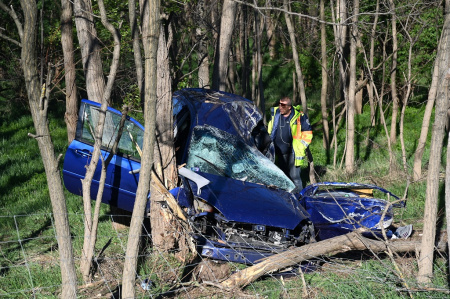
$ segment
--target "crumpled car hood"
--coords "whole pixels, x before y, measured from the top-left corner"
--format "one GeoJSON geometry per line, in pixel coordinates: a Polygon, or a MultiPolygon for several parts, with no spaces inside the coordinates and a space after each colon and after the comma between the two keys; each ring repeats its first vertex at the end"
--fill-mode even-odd
{"type": "MultiPolygon", "coordinates": [[[[235,180],[205,173],[198,173],[212,182],[210,184],[202,188],[200,197],[221,212],[227,220],[231,221],[294,229],[303,220],[308,218],[309,216],[301,207],[296,197],[292,194],[283,190],[270,188],[263,185],[235,180]]],[[[194,194],[197,192],[195,184],[191,184],[194,194]]]]}

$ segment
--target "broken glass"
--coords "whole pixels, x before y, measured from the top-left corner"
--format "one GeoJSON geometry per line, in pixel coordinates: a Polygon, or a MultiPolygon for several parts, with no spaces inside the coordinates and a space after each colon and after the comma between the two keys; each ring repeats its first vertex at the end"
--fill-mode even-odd
{"type": "Polygon", "coordinates": [[[288,191],[292,191],[295,187],[291,180],[271,161],[255,148],[248,145],[239,137],[210,126],[198,126],[194,128],[189,150],[187,165],[186,166],[192,170],[223,176],[238,180],[272,186],[288,191]]]}

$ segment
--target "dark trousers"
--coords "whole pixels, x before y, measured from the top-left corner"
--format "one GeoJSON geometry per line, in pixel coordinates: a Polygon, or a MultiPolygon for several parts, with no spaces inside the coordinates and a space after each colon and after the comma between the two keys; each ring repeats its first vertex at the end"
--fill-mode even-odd
{"type": "Polygon", "coordinates": [[[301,167],[296,167],[295,164],[295,157],[294,153],[291,153],[287,154],[277,154],[276,157],[276,165],[292,180],[296,187],[296,191],[298,192],[302,190],[303,186],[301,178],[301,167]]]}

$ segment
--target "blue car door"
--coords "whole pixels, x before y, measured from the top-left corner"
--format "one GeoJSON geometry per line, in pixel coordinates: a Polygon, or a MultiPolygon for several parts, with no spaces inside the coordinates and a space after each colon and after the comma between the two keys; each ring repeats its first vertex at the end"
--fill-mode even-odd
{"type": "MultiPolygon", "coordinates": [[[[139,177],[138,171],[140,168],[140,150],[142,146],[144,128],[134,119],[127,116],[116,154],[111,160],[107,168],[107,176],[102,201],[110,205],[118,207],[125,210],[132,211],[139,177]]],[[[83,100],[81,104],[77,126],[77,131],[75,140],[71,143],[66,153],[63,169],[63,177],[66,188],[71,192],[77,194],[82,195],[82,188],[81,179],[85,178],[86,167],[89,163],[93,152],[94,134],[100,111],[100,103],[83,100]]],[[[101,152],[103,159],[100,159],[99,163],[95,172],[91,188],[91,198],[95,199],[98,190],[101,171],[102,160],[107,158],[116,139],[119,128],[119,124],[121,117],[121,113],[113,108],[108,108],[102,140],[102,148],[101,152]]]]}

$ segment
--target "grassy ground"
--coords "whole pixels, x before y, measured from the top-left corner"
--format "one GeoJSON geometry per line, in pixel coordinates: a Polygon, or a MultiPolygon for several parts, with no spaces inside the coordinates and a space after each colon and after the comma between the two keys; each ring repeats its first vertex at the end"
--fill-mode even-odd
{"type": "MultiPolygon", "coordinates": [[[[61,284],[56,243],[47,184],[36,141],[27,137],[27,133],[34,131],[31,118],[25,110],[22,116],[12,119],[4,117],[0,123],[0,287],[0,296],[21,298],[33,296],[45,298],[56,296],[61,284]]],[[[346,175],[340,166],[342,158],[345,139],[344,127],[339,129],[338,136],[337,165],[333,165],[333,154],[327,156],[323,148],[320,124],[320,109],[312,104],[310,114],[311,121],[315,126],[315,135],[311,148],[320,181],[353,181],[377,184],[400,196],[404,193],[406,181],[401,160],[400,142],[394,146],[396,166],[389,174],[386,136],[381,126],[368,127],[368,106],[364,110],[364,114],[357,116],[357,136],[356,147],[358,170],[353,176],[346,175]]],[[[317,297],[406,297],[407,293],[398,290],[402,287],[390,262],[358,257],[351,261],[329,260],[320,271],[305,274],[305,280],[310,295],[317,297]]],[[[106,280],[112,294],[121,276],[120,265],[126,246],[126,231],[117,231],[111,225],[109,208],[103,205],[97,253],[108,243],[95,278],[106,280]]],[[[287,279],[273,278],[259,281],[246,288],[245,294],[259,294],[267,298],[300,297],[304,287],[300,278],[287,279]]],[[[397,211],[396,221],[403,224],[412,223],[417,228],[421,227],[426,187],[426,179],[410,184],[406,209],[397,211]]],[[[405,142],[407,154],[408,170],[412,169],[413,155],[420,130],[424,107],[412,107],[407,110],[405,125],[405,142]]],[[[66,198],[77,263],[80,255],[83,232],[83,215],[81,198],[66,192],[66,198]]],[[[148,249],[138,275],[151,278],[158,283],[158,291],[165,291],[174,273],[179,274],[176,262],[166,260],[163,264],[172,266],[164,270],[165,275],[156,275],[157,269],[164,268],[160,262],[145,258],[152,253],[148,249]]],[[[50,115],[50,127],[57,154],[66,152],[67,142],[62,112],[52,111],[50,115]]],[[[434,283],[435,288],[447,288],[445,259],[436,261],[437,276],[434,283]]],[[[414,259],[409,256],[401,259],[405,265],[406,279],[413,284],[416,264],[414,259]]],[[[416,297],[444,297],[442,292],[415,293],[416,297]]],[[[92,297],[95,293],[79,291],[81,297],[92,297]]],[[[424,169],[426,169],[429,153],[427,148],[424,160],[424,169]]],[[[224,293],[218,297],[228,297],[224,293]]],[[[141,295],[148,296],[148,292],[141,295]]]]}

